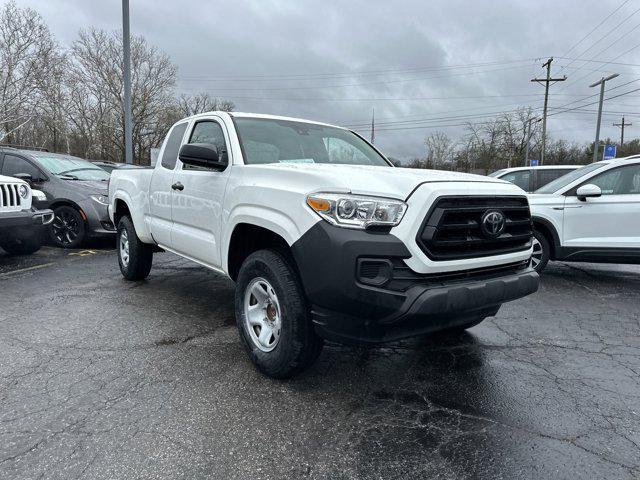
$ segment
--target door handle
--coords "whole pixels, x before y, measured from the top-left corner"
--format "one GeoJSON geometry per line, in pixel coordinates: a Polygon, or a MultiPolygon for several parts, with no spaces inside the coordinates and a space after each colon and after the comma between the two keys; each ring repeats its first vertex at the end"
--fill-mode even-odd
{"type": "Polygon", "coordinates": [[[172,184],[171,188],[174,190],[182,191],[184,189],[184,185],[179,182],[175,182],[177,183],[172,184]]]}

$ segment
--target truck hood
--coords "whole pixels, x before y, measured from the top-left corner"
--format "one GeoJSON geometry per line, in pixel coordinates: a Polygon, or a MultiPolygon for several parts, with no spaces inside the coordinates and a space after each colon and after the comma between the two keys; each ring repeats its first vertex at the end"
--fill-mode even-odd
{"type": "Polygon", "coordinates": [[[491,183],[503,185],[510,183],[495,178],[456,172],[433,170],[360,165],[316,164],[296,164],[278,163],[280,164],[246,165],[247,173],[252,172],[258,177],[266,178],[271,174],[277,177],[279,181],[290,185],[292,190],[298,190],[301,185],[309,191],[349,192],[357,194],[381,196],[405,200],[420,184],[440,182],[454,182],[491,183]]]}

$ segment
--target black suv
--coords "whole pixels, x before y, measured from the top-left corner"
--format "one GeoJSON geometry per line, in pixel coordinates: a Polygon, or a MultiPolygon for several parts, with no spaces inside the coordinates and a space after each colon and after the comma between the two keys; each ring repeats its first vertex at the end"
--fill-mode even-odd
{"type": "Polygon", "coordinates": [[[34,188],[42,191],[46,196],[46,201],[39,201],[34,204],[39,208],[51,208],[55,215],[48,228],[50,240],[58,246],[66,248],[76,248],[88,237],[108,236],[116,234],[108,215],[108,184],[109,174],[100,168],[85,160],[70,155],[50,153],[45,151],[25,150],[6,147],[0,147],[0,174],[19,178],[26,181],[34,188]]]}

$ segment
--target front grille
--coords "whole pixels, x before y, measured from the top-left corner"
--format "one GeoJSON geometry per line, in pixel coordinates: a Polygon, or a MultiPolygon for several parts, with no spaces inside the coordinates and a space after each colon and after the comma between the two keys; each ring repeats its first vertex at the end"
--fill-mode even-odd
{"type": "Polygon", "coordinates": [[[421,249],[433,260],[452,260],[497,255],[525,250],[531,247],[532,225],[527,197],[476,196],[478,197],[441,197],[427,215],[416,239],[421,249]],[[503,229],[493,236],[483,224],[483,219],[492,212],[502,213],[504,217],[503,229]]]}
{"type": "Polygon", "coordinates": [[[0,208],[15,208],[21,206],[21,198],[18,192],[18,188],[19,184],[7,183],[0,183],[0,208]]]}

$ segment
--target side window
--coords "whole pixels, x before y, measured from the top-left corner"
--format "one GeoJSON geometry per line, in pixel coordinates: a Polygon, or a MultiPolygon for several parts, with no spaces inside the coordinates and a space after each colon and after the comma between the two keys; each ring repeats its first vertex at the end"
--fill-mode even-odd
{"type": "Polygon", "coordinates": [[[596,176],[583,184],[593,184],[600,187],[603,195],[613,195],[636,194],[640,194],[640,165],[631,165],[613,169],[596,176]]]}
{"type": "Polygon", "coordinates": [[[174,169],[183,137],[187,127],[187,123],[183,123],[175,126],[170,133],[163,153],[161,162],[162,166],[170,170],[174,169]]]}
{"type": "MultiPolygon", "coordinates": [[[[227,149],[223,131],[221,126],[218,122],[207,120],[209,121],[201,121],[196,123],[190,136],[188,143],[205,143],[214,145],[217,149],[220,160],[225,161],[227,160],[227,149]]],[[[183,169],[188,170],[211,170],[203,167],[187,165],[183,165],[183,169]]]]}
{"type": "Polygon", "coordinates": [[[31,175],[33,179],[39,179],[43,177],[39,169],[23,158],[9,154],[5,154],[4,159],[2,174],[8,176],[12,176],[23,173],[31,175]]]}
{"type": "Polygon", "coordinates": [[[570,172],[570,169],[541,169],[536,171],[536,189],[540,188],[546,185],[552,181],[570,172]]]}
{"type": "Polygon", "coordinates": [[[505,180],[513,183],[527,192],[530,190],[530,180],[531,174],[529,170],[524,170],[520,171],[517,171],[506,174],[500,177],[501,180],[505,180]]]}

